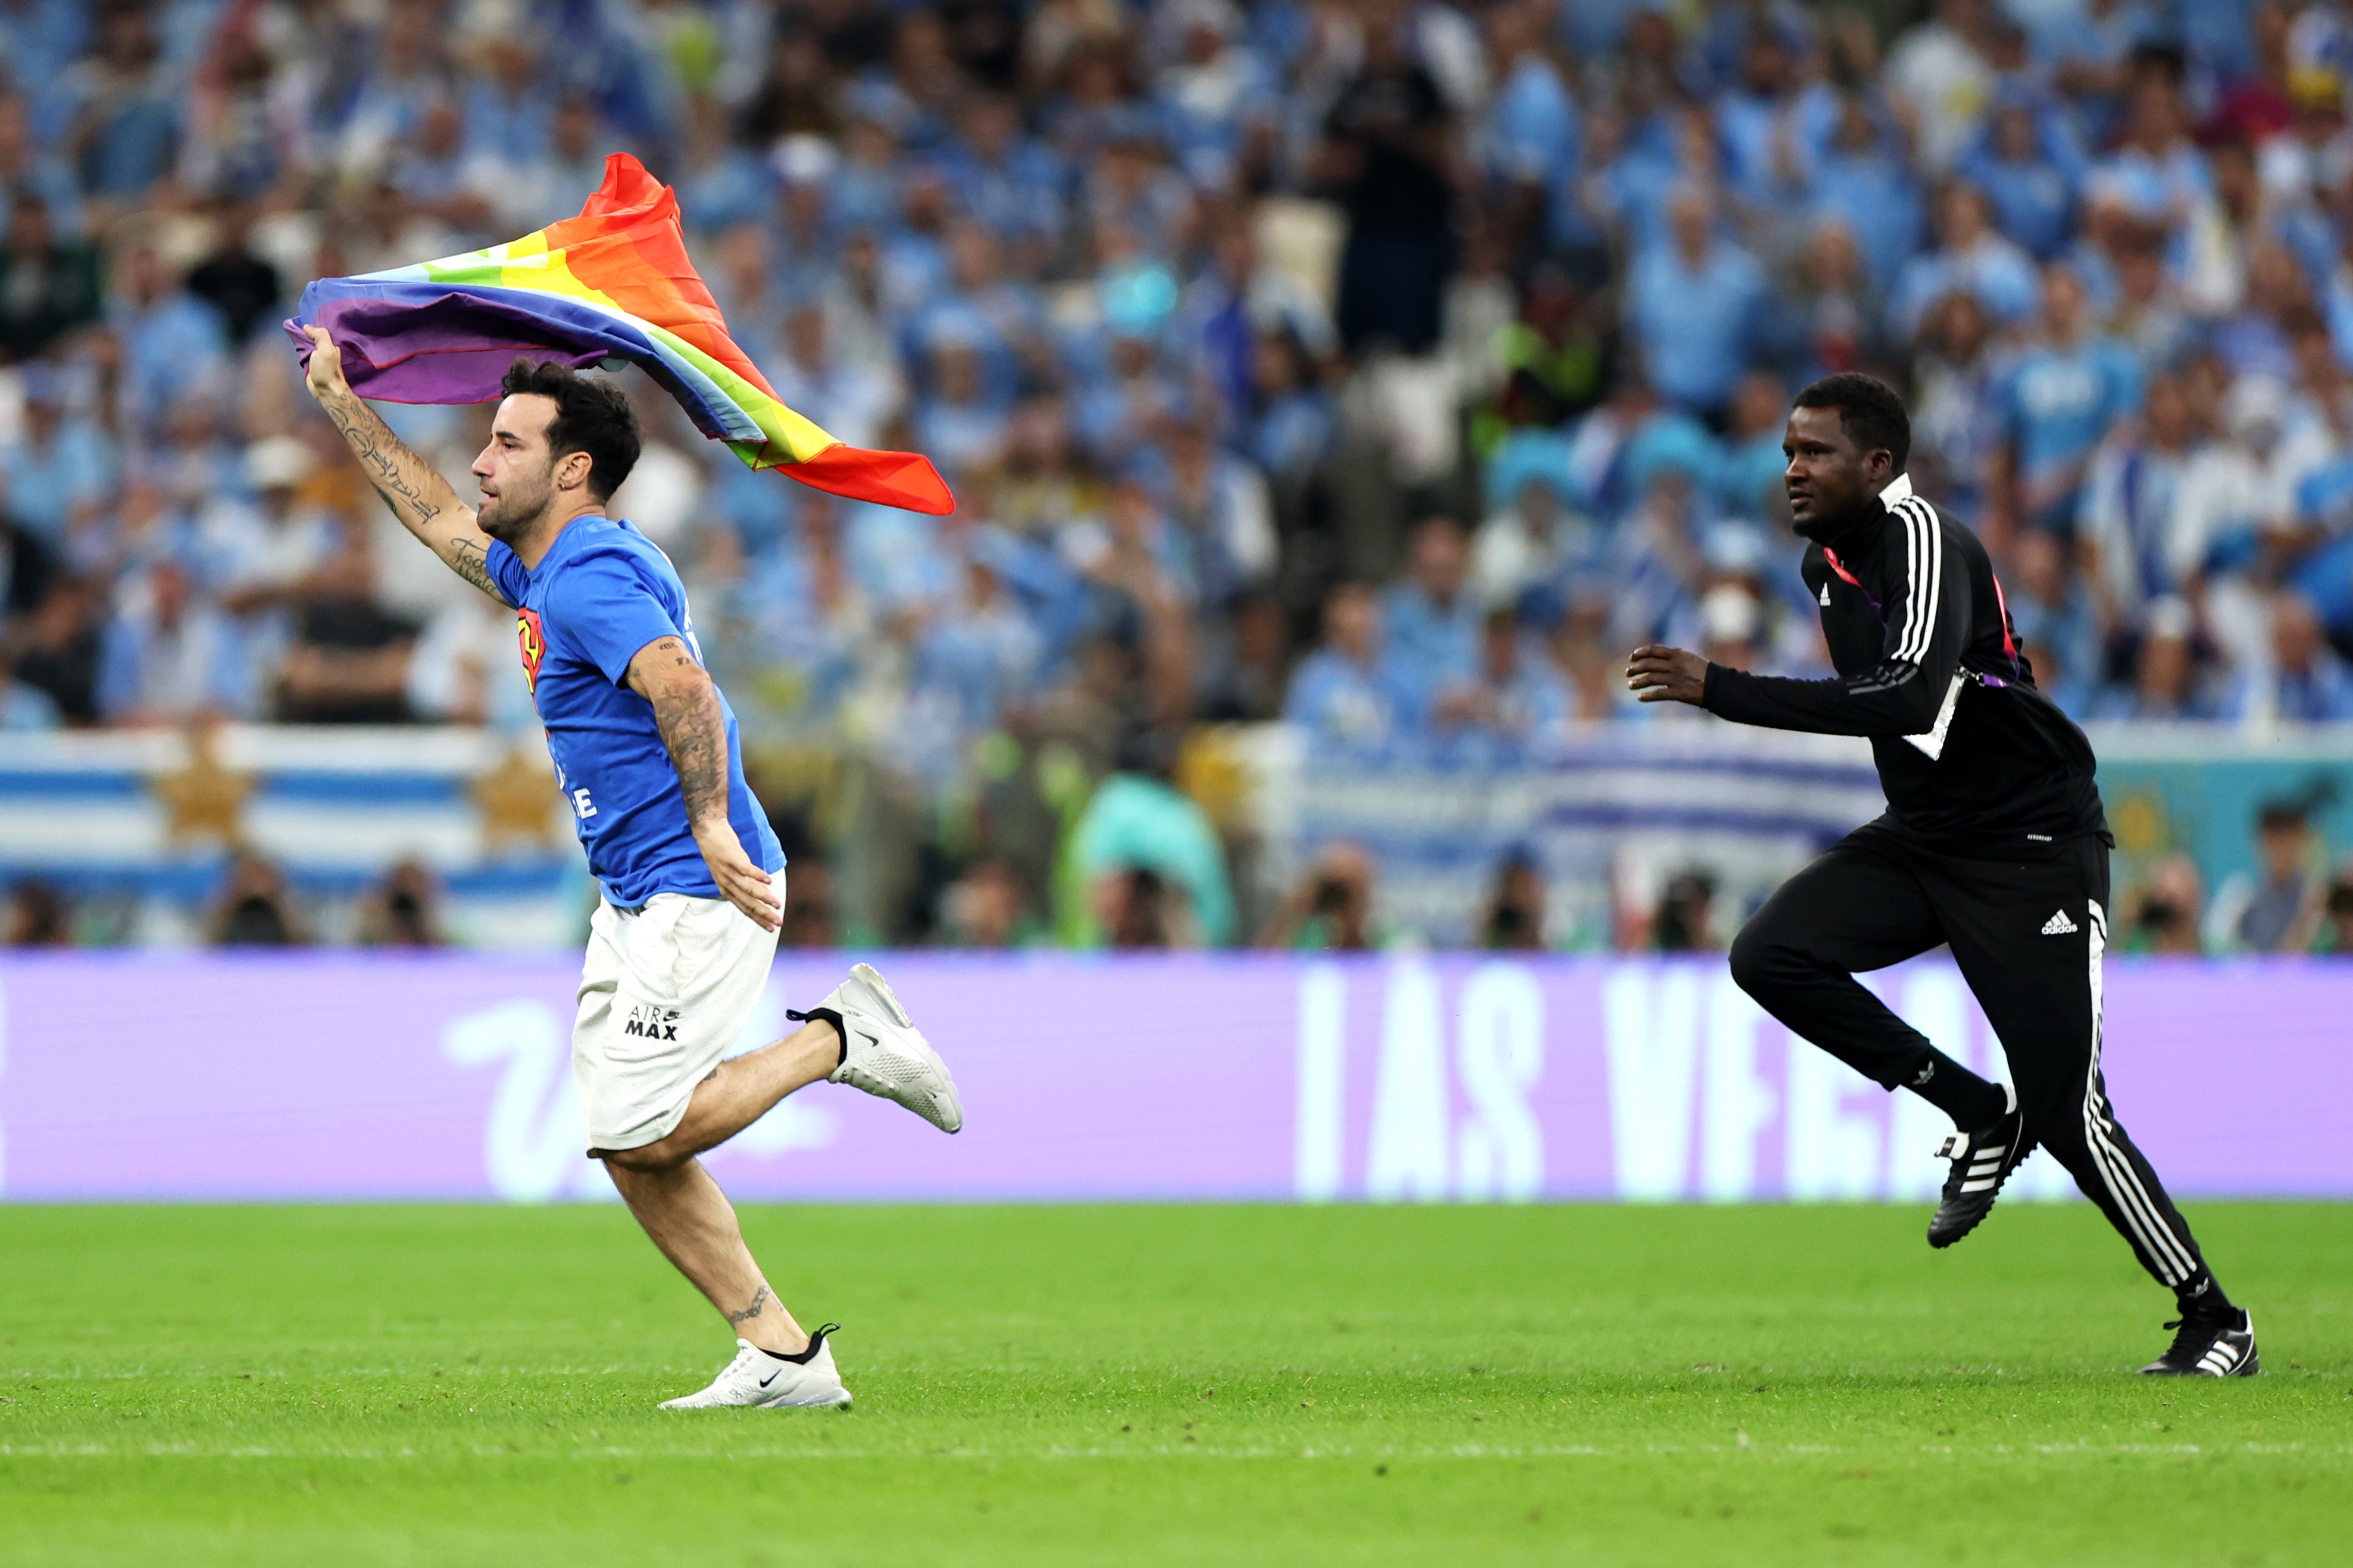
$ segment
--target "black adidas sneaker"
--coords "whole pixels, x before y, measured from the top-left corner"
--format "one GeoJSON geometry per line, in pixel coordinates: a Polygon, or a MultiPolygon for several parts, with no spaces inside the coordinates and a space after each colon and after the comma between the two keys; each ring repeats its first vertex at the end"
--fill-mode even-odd
{"type": "Polygon", "coordinates": [[[2142,1374],[2226,1377],[2253,1375],[2260,1371],[2260,1362],[2249,1311],[2240,1309],[2222,1316],[2186,1316],[2165,1325],[2177,1332],[2171,1347],[2156,1361],[2140,1369],[2142,1374]]]}
{"type": "Polygon", "coordinates": [[[1947,1139],[1938,1154],[1953,1163],[1926,1236],[1930,1247],[1947,1247],[1968,1235],[1990,1212],[2002,1184],[2032,1150],[2035,1142],[2026,1135],[2015,1089],[2009,1089],[2010,1110],[1992,1126],[1973,1133],[1955,1133],[1947,1139]]]}

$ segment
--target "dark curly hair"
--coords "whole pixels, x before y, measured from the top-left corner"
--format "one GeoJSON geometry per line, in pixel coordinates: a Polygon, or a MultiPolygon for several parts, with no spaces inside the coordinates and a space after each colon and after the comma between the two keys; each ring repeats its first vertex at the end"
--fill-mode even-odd
{"type": "Polygon", "coordinates": [[[1894,474],[1906,471],[1911,434],[1908,416],[1901,397],[1885,383],[1863,373],[1838,373],[1814,382],[1798,395],[1794,406],[1801,408],[1828,408],[1839,411],[1842,431],[1856,441],[1865,455],[1875,449],[1886,449],[1891,455],[1894,474]]]}
{"type": "Polygon", "coordinates": [[[546,433],[552,459],[576,451],[587,453],[593,462],[586,488],[598,502],[607,500],[630,474],[642,450],[642,437],[633,408],[617,384],[609,379],[581,374],[561,362],[517,358],[501,379],[501,395],[529,394],[549,397],[557,406],[546,433]]]}

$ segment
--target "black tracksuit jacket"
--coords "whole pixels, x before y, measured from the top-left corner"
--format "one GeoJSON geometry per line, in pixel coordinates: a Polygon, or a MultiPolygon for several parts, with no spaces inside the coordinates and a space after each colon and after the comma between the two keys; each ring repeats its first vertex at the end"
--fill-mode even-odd
{"type": "Polygon", "coordinates": [[[1801,573],[1817,603],[1837,679],[1810,680],[1759,676],[1714,664],[1706,671],[1704,707],[1726,720],[1786,730],[1870,737],[1889,809],[1885,825],[1937,850],[1997,858],[2034,858],[2066,839],[2106,832],[2089,742],[2034,685],[2031,666],[2017,644],[1989,557],[1972,531],[1939,515],[1901,475],[1884,489],[1871,514],[1829,545],[1808,543],[1801,573]]]}

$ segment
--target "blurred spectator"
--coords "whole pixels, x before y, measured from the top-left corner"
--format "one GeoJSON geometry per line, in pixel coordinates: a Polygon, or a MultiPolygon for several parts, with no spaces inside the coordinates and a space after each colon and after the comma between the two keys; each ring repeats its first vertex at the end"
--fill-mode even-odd
{"type": "Polygon", "coordinates": [[[1612,564],[1616,593],[1610,618],[1610,634],[1621,651],[1660,639],[1671,620],[1696,600],[1705,571],[1694,513],[1697,476],[1678,459],[1658,465],[1648,485],[1648,496],[1639,510],[1620,524],[1612,564]]]}
{"type": "Polygon", "coordinates": [[[37,878],[17,880],[11,888],[4,936],[0,936],[0,946],[17,948],[66,947],[73,944],[69,908],[63,895],[53,884],[37,878]]]}
{"type": "Polygon", "coordinates": [[[786,948],[830,948],[837,944],[831,869],[824,860],[804,854],[794,854],[786,876],[786,900],[778,931],[779,946],[786,948]]]}
{"type": "Polygon", "coordinates": [[[374,565],[364,541],[348,541],[340,554],[311,575],[310,593],[298,608],[277,691],[278,717],[291,723],[396,723],[408,721],[407,665],[419,629],[414,623],[385,609],[375,597],[374,565]]]}
{"type": "Polygon", "coordinates": [[[1984,0],[1936,0],[1926,21],[1906,31],[1889,51],[1883,81],[1890,98],[1912,119],[1922,161],[1931,171],[1941,172],[1957,157],[1980,106],[1990,97],[1994,78],[1986,53],[1992,20],[1992,6],[1984,0]]]}
{"type": "Polygon", "coordinates": [[[1448,104],[1432,76],[1406,53],[1403,9],[1392,0],[1374,0],[1360,11],[1362,63],[1327,115],[1324,175],[1348,216],[1348,236],[1340,266],[1337,326],[1351,353],[1383,344],[1409,354],[1424,353],[1439,340],[1439,302],[1454,254],[1451,223],[1454,128],[1448,104]]]}
{"type": "Polygon", "coordinates": [[[1305,952],[1369,952],[1381,945],[1372,924],[1374,869],[1369,857],[1359,845],[1338,843],[1322,848],[1310,870],[1274,912],[1257,938],[1259,947],[1305,952]]]}
{"type": "Polygon", "coordinates": [[[1175,761],[1167,737],[1146,733],[1131,745],[1130,769],[1114,773],[1097,786],[1073,832],[1070,853],[1080,870],[1095,887],[1098,919],[1117,945],[1224,946],[1233,941],[1235,910],[1221,843],[1205,812],[1168,781],[1175,761]],[[1134,931],[1155,931],[1160,940],[1151,943],[1119,940],[1119,921],[1132,921],[1134,931]],[[1136,881],[1136,873],[1149,873],[1155,880],[1148,889],[1136,881]]]}
{"type": "Polygon", "coordinates": [[[10,667],[16,683],[41,693],[67,724],[93,724],[99,718],[97,689],[102,634],[94,588],[83,579],[58,574],[30,615],[11,622],[7,635],[0,637],[0,662],[10,667]]]}
{"type": "Polygon", "coordinates": [[[173,406],[193,397],[218,396],[225,390],[229,346],[225,321],[215,307],[189,293],[150,237],[133,241],[119,256],[109,288],[105,318],[123,353],[124,399],[130,413],[143,423],[158,422],[173,406]]]}
{"type": "Polygon", "coordinates": [[[1610,633],[1611,606],[1608,600],[1589,592],[1577,597],[1551,628],[1548,638],[1551,660],[1567,683],[1572,722],[1581,723],[1613,718],[1645,719],[1652,715],[1654,708],[1637,703],[1627,690],[1623,670],[1632,645],[1624,645],[1610,633]]]}
{"type": "Polygon", "coordinates": [[[206,928],[210,944],[224,947],[282,947],[306,944],[308,939],[295,916],[283,871],[276,864],[248,849],[233,856],[206,928]]]}
{"type": "Polygon", "coordinates": [[[2353,879],[2342,870],[2329,881],[2324,897],[2311,910],[2310,916],[2303,924],[2307,929],[2291,936],[2292,950],[2337,955],[2353,954],[2353,879]]]}
{"type": "Polygon", "coordinates": [[[1918,489],[1947,498],[1955,513],[1982,527],[1986,486],[1992,478],[2005,440],[2006,423],[1998,395],[1996,357],[1991,351],[1992,323],[1982,303],[1970,292],[1956,289],[1930,307],[1924,321],[1915,367],[1915,393],[1910,412],[1914,437],[1909,468],[1918,489]]]}
{"type": "Polygon", "coordinates": [[[147,7],[132,0],[111,0],[97,9],[93,53],[68,69],[61,89],[76,110],[68,142],[85,192],[95,201],[124,204],[143,195],[168,174],[177,155],[184,112],[173,70],[164,59],[147,7]]]}
{"type": "MultiPolygon", "coordinates": [[[[50,544],[5,510],[0,510],[0,620],[29,611],[40,603],[58,567],[50,544]]],[[[0,495],[0,504],[5,504],[5,495],[0,495]]]]}
{"type": "Polygon", "coordinates": [[[1208,664],[1198,706],[1198,716],[1206,722],[1264,722],[1281,718],[1289,661],[1287,620],[1281,601],[1270,592],[1247,594],[1234,605],[1229,620],[1229,637],[1208,664]]]}
{"type": "Polygon", "coordinates": [[[1414,690],[1418,708],[1426,707],[1441,690],[1469,677],[1475,660],[1480,611],[1466,589],[1470,551],[1461,526],[1451,518],[1430,517],[1415,525],[1409,544],[1406,576],[1384,595],[1382,620],[1394,668],[1414,690]]]}
{"type": "Polygon", "coordinates": [[[284,303],[282,284],[276,266],[255,253],[251,245],[251,214],[240,205],[222,209],[217,237],[206,257],[188,272],[188,292],[214,307],[227,326],[232,342],[243,343],[284,303]]]}
{"type": "Polygon", "coordinates": [[[2070,264],[2053,262],[2042,274],[2041,311],[2028,345],[2004,376],[2000,392],[2017,494],[2017,523],[2070,535],[2076,526],[2076,502],[2087,461],[2111,424],[2135,411],[2141,399],[2140,370],[2127,349],[2094,332],[2082,281],[2070,264]]]}
{"type": "Polygon", "coordinates": [[[2126,952],[2196,955],[2202,952],[2202,887],[2195,863],[2185,856],[2174,855],[2159,860],[2150,868],[2147,879],[2127,903],[2124,926],[2126,952]]]}
{"type": "MultiPolygon", "coordinates": [[[[1556,593],[1572,563],[1589,546],[1589,526],[1582,519],[1565,514],[1562,501],[1567,474],[1530,464],[1519,472],[1505,506],[1483,521],[1472,541],[1469,569],[1473,598],[1484,607],[1518,606],[1528,594],[1548,590],[1556,593]]],[[[1514,472],[1498,463],[1498,478],[1514,472]]]]}
{"type": "Polygon", "coordinates": [[[11,359],[30,358],[50,350],[63,335],[99,318],[100,300],[98,256],[92,246],[62,238],[56,233],[47,202],[28,191],[16,194],[10,202],[5,238],[0,240],[0,352],[11,359]]]}
{"type": "Polygon", "coordinates": [[[2243,900],[2229,925],[2235,944],[2248,951],[2265,952],[2285,951],[2301,923],[2308,932],[2307,906],[2316,900],[2318,889],[2310,868],[2314,846],[2307,805],[2295,801],[2274,801],[2261,807],[2255,826],[2260,876],[2252,889],[2225,889],[2243,900]]]}
{"type": "MultiPolygon", "coordinates": [[[[1805,258],[1818,295],[1834,290],[1852,299],[1858,319],[1842,324],[1842,334],[1856,344],[1877,337],[1881,330],[1879,302],[1918,243],[1923,214],[1917,180],[1905,160],[1901,132],[1873,110],[1863,93],[1849,91],[1838,96],[1835,121],[1828,140],[1811,158],[1810,191],[1814,205],[1805,258]]],[[[1793,147],[1794,162],[1802,164],[1805,153],[1793,147]]],[[[1817,338],[1828,323],[1817,322],[1817,338]]]]}
{"type": "Polygon", "coordinates": [[[1570,719],[1570,700],[1563,682],[1548,664],[1526,647],[1517,616],[1511,609],[1490,610],[1481,627],[1479,662],[1469,679],[1440,692],[1430,715],[1432,726],[1459,757],[1488,765],[1510,765],[1525,759],[1533,744],[1558,740],[1570,719]]]}
{"type": "Polygon", "coordinates": [[[2149,383],[2143,416],[2114,430],[2090,463],[2079,516],[2079,548],[2105,626],[2116,636],[2126,637],[2141,625],[2151,602],[2179,597],[2203,566],[2203,544],[2186,528],[2181,491],[2195,452],[2198,434],[2188,389],[2179,376],[2162,375],[2149,383]]]}
{"type": "Polygon", "coordinates": [[[200,593],[185,566],[167,557],[122,585],[121,604],[101,636],[95,697],[101,716],[111,723],[181,723],[202,717],[242,715],[249,700],[249,685],[231,619],[200,593]]]}
{"type": "Polygon", "coordinates": [[[1998,100],[1981,134],[1959,161],[1958,174],[1986,195],[2000,231],[2040,261],[2058,255],[2068,238],[2077,185],[2084,174],[2082,157],[2074,137],[2061,113],[2044,113],[2031,91],[2011,87],[1998,100]]]}
{"type": "Polygon", "coordinates": [[[2170,596],[2151,602],[2139,631],[2132,682],[2103,691],[2089,704],[2088,718],[2184,722],[2211,717],[2212,706],[2202,688],[2193,644],[2194,614],[2185,601],[2170,596]]]}
{"type": "Polygon", "coordinates": [[[1495,884],[1480,925],[1479,946],[1493,951],[1543,951],[1546,947],[1546,890],[1541,872],[1532,855],[1517,849],[1506,857],[1498,868],[1495,884]]]}
{"type": "Polygon", "coordinates": [[[1323,643],[1293,669],[1283,717],[1306,728],[1319,744],[1360,752],[1376,752],[1393,740],[1411,699],[1384,656],[1380,605],[1369,586],[1351,582],[1335,588],[1324,604],[1323,643]]]}
{"type": "Polygon", "coordinates": [[[1698,651],[1711,663],[1745,670],[1756,670],[1760,661],[1764,637],[1764,612],[1757,597],[1743,584],[1727,580],[1708,588],[1697,602],[1698,651]]]}
{"type": "Polygon", "coordinates": [[[1997,326],[2008,327],[2035,310],[2037,285],[2033,262],[2022,248],[1995,229],[1984,194],[1965,180],[1947,183],[1937,205],[1937,247],[1910,259],[1896,281],[1891,306],[1892,326],[1900,338],[1911,340],[1936,302],[1957,291],[1970,295],[1997,326]]]}
{"type": "Polygon", "coordinates": [[[2105,652],[2101,623],[2091,589],[2071,572],[2066,546],[2050,533],[2036,530],[2019,536],[2013,545],[2010,566],[2003,574],[2007,587],[2006,600],[2021,655],[2027,659],[2037,686],[2071,716],[2080,717],[2092,693],[2098,689],[2105,672],[2105,652]]]}
{"type": "Polygon", "coordinates": [[[1626,299],[1627,326],[1641,350],[1645,368],[1660,393],[1720,428],[1742,372],[1757,346],[1766,301],[1764,274],[1751,255],[1715,231],[1714,215],[1703,191],[1685,187],[1669,202],[1669,237],[1632,258],[1626,299]]]}
{"type": "Polygon", "coordinates": [[[1198,944],[1181,940],[1179,934],[1187,926],[1188,910],[1172,907],[1173,891],[1158,872],[1145,867],[1121,867],[1097,879],[1093,887],[1093,915],[1108,946],[1119,951],[1160,950],[1198,944]]]}
{"type": "Polygon", "coordinates": [[[441,919],[442,890],[438,878],[420,861],[410,858],[396,864],[372,891],[362,907],[358,935],[360,944],[366,947],[419,949],[446,945],[441,919]]]}
{"type": "Polygon", "coordinates": [[[1704,871],[1686,870],[1670,877],[1660,897],[1651,927],[1653,946],[1663,952],[1714,951],[1721,946],[1715,929],[1714,913],[1715,889],[1714,878],[1704,871]]]}
{"type": "Polygon", "coordinates": [[[1026,895],[1010,864],[992,858],[975,864],[944,894],[944,937],[956,947],[999,950],[1036,945],[1046,937],[1045,928],[1028,911],[1026,895]]]}
{"type": "Polygon", "coordinates": [[[2221,716],[2257,727],[2277,722],[2316,723],[2353,719],[2353,669],[2327,642],[2320,623],[2309,602],[2293,592],[2275,595],[2271,606],[2271,659],[2265,664],[2252,664],[2242,671],[2222,704],[2221,716]]]}

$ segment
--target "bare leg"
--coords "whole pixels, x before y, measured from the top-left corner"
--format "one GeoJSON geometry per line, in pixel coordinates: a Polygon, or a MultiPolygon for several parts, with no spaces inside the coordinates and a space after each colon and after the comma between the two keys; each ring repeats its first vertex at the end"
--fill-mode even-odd
{"type": "Polygon", "coordinates": [[[792,1355],[807,1348],[809,1338],[773,1293],[744,1241],[734,1211],[723,1191],[698,1161],[689,1158],[675,1166],[659,1170],[633,1169],[608,1159],[607,1165],[616,1185],[645,1231],[672,1264],[694,1284],[728,1320],[740,1336],[764,1350],[792,1355]]]}
{"type": "Polygon", "coordinates": [[[723,1062],[695,1088],[684,1117],[670,1133],[651,1145],[607,1153],[608,1163],[625,1163],[643,1169],[674,1165],[727,1141],[799,1088],[828,1077],[840,1062],[841,1038],[838,1030],[828,1022],[812,1020],[784,1039],[723,1062]]]}
{"type": "Polygon", "coordinates": [[[839,1061],[840,1036],[829,1022],[807,1023],[785,1039],[723,1063],[696,1088],[678,1128],[658,1142],[628,1151],[601,1152],[617,1190],[657,1247],[721,1310],[742,1338],[763,1349],[793,1355],[807,1348],[808,1337],[774,1295],[744,1240],[733,1208],[720,1187],[693,1156],[731,1138],[793,1091],[829,1074],[839,1061]]]}

